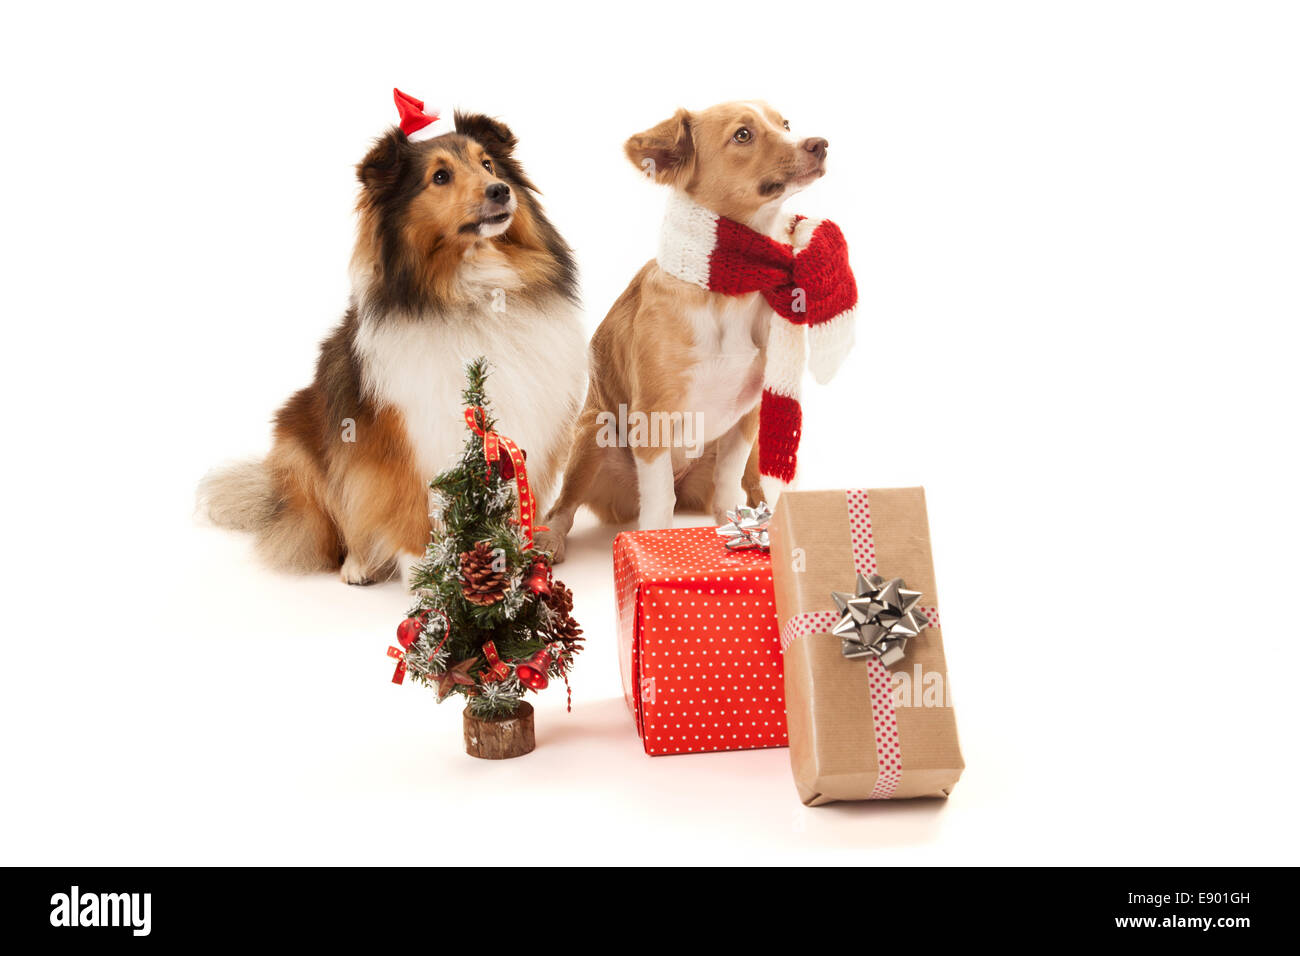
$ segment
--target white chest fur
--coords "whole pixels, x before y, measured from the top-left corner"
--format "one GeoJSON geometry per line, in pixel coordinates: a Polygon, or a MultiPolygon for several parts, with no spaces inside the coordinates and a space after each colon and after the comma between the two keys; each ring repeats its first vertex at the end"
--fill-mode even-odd
{"type": "MultiPolygon", "coordinates": [[[[448,317],[403,318],[392,316],[362,319],[353,347],[362,367],[363,385],[372,401],[401,411],[423,480],[427,480],[459,459],[467,433],[461,399],[466,364],[484,354],[492,367],[486,390],[501,433],[514,439],[537,464],[550,458],[558,443],[566,439],[585,385],[586,336],[576,307],[559,297],[544,307],[516,305],[507,300],[501,309],[491,303],[448,317]]],[[[539,470],[529,469],[539,499],[548,498],[555,480],[539,470]]]]}
{"type": "Polygon", "coordinates": [[[694,340],[696,362],[693,366],[686,408],[699,414],[705,442],[715,440],[733,427],[760,400],[763,381],[763,348],[770,330],[770,308],[758,293],[735,297],[713,294],[706,305],[687,312],[694,340]]]}

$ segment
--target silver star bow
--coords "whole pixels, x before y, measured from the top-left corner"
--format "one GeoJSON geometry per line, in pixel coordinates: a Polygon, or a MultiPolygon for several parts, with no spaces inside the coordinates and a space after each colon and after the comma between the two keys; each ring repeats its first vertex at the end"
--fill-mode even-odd
{"type": "Polygon", "coordinates": [[[919,634],[930,622],[916,607],[922,596],[921,592],[908,590],[902,578],[887,580],[877,574],[857,575],[856,595],[832,592],[832,598],[842,615],[830,632],[842,638],[842,655],[847,658],[878,657],[884,665],[889,666],[903,658],[907,640],[919,634]]]}
{"type": "Polygon", "coordinates": [[[729,550],[752,548],[768,551],[770,547],[768,526],[773,513],[765,501],[755,507],[741,506],[725,513],[730,522],[715,529],[718,535],[728,539],[724,543],[729,550]]]}

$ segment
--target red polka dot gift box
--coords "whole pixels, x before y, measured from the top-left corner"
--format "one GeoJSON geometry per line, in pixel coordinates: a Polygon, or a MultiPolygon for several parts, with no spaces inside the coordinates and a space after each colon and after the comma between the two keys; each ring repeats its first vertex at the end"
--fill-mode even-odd
{"type": "Polygon", "coordinates": [[[774,600],[770,555],[758,550],[729,551],[713,527],[625,532],[615,537],[613,553],[620,636],[620,658],[624,692],[647,754],[656,756],[785,746],[787,742],[782,661],[774,600]]]}
{"type": "Polygon", "coordinates": [[[791,764],[799,797],[809,806],[845,800],[948,796],[963,771],[943,644],[924,493],[922,488],[787,492],[780,498],[769,527],[775,598],[783,655],[791,764]]]}

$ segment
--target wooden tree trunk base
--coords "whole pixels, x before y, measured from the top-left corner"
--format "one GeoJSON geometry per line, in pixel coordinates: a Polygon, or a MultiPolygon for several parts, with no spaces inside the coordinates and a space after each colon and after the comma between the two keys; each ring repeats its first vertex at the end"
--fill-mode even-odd
{"type": "Polygon", "coordinates": [[[514,714],[496,718],[478,718],[471,715],[467,708],[463,715],[463,723],[466,752],[472,756],[485,759],[505,759],[521,756],[533,751],[535,747],[533,706],[527,702],[521,702],[514,714]]]}

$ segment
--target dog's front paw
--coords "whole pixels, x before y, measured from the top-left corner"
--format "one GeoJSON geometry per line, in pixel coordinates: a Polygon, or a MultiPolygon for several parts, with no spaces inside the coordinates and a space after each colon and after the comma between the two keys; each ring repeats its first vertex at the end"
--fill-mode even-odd
{"type": "Polygon", "coordinates": [[[349,554],[342,566],[340,576],[344,583],[357,586],[368,586],[375,583],[369,569],[364,566],[360,560],[349,554]]]}
{"type": "Polygon", "coordinates": [[[547,529],[538,531],[534,534],[534,549],[541,551],[550,552],[553,565],[561,563],[565,556],[566,534],[547,529]]]}

